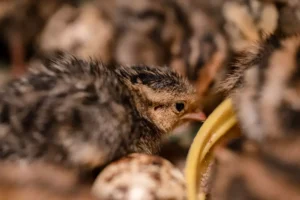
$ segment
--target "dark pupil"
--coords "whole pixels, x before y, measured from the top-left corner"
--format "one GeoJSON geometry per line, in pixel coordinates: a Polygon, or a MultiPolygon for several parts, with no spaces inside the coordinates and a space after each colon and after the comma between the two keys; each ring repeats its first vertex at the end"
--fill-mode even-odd
{"type": "Polygon", "coordinates": [[[184,108],[184,103],[176,103],[176,108],[178,112],[181,112],[184,108]]]}

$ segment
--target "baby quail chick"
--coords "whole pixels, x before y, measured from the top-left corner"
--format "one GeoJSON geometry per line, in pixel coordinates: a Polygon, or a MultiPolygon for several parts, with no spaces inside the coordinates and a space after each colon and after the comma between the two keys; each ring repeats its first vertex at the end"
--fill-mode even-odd
{"type": "Polygon", "coordinates": [[[162,68],[143,66],[121,67],[108,67],[95,61],[86,61],[78,59],[68,54],[61,53],[49,59],[45,59],[41,65],[31,69],[29,73],[19,79],[14,80],[1,90],[0,95],[0,159],[21,159],[30,160],[41,159],[51,162],[64,163],[69,166],[74,166],[85,169],[101,166],[114,159],[132,152],[154,153],[158,151],[161,137],[170,131],[184,118],[188,118],[192,110],[197,101],[194,90],[183,78],[166,68],[162,68]]]}
{"type": "Polygon", "coordinates": [[[285,135],[293,135],[299,133],[299,112],[300,106],[299,102],[300,98],[299,90],[300,54],[300,36],[282,37],[273,35],[265,41],[240,55],[233,68],[232,73],[228,75],[226,80],[221,87],[229,92],[233,99],[236,110],[242,126],[243,130],[248,137],[257,140],[262,140],[265,138],[279,138],[285,135]]]}
{"type": "Polygon", "coordinates": [[[168,161],[160,157],[143,154],[133,154],[113,163],[104,169],[96,180],[93,187],[92,191],[99,199],[108,200],[115,200],[119,199],[126,200],[136,200],[140,199],[147,200],[153,200],[158,199],[162,200],[177,199],[185,199],[185,184],[183,174],[168,161]]]}

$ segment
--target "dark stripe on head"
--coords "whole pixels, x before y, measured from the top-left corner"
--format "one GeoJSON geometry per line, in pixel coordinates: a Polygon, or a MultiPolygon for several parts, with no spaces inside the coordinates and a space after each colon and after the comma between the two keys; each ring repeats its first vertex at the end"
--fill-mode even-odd
{"type": "Polygon", "coordinates": [[[135,84],[140,83],[145,85],[153,89],[154,90],[159,90],[169,88],[167,89],[173,90],[171,89],[178,91],[178,92],[182,92],[186,90],[186,87],[182,87],[184,83],[184,80],[176,73],[168,69],[159,67],[139,66],[134,66],[130,67],[124,67],[120,70],[117,70],[117,73],[122,76],[120,79],[125,78],[130,80],[132,84],[135,84]]]}

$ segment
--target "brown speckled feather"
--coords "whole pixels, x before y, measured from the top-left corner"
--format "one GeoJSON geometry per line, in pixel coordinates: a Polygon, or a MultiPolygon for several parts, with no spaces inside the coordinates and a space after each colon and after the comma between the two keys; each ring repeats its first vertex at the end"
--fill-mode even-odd
{"type": "MultiPolygon", "coordinates": [[[[41,64],[31,68],[30,72],[21,78],[13,81],[1,89],[0,98],[0,159],[18,159],[22,158],[31,160],[40,159],[88,168],[101,166],[111,160],[131,152],[142,152],[153,153],[158,150],[161,136],[167,130],[175,125],[183,112],[175,115],[171,110],[169,116],[163,116],[167,122],[156,120],[155,113],[150,116],[144,105],[153,106],[150,100],[144,97],[142,92],[137,92],[140,87],[154,95],[158,101],[168,97],[172,99],[181,94],[186,98],[193,92],[192,88],[181,78],[176,74],[165,68],[161,69],[144,66],[110,68],[100,63],[93,61],[84,61],[67,54],[60,54],[52,59],[47,59],[41,64]],[[165,94],[163,98],[155,93],[165,94]]],[[[155,112],[165,110],[162,104],[155,112]]]]}

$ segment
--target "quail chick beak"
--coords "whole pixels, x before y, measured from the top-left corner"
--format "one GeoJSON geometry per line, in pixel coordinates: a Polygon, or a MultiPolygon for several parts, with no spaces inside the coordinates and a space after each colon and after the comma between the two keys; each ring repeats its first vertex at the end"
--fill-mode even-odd
{"type": "Polygon", "coordinates": [[[205,121],[206,117],[206,115],[201,111],[197,111],[199,112],[188,113],[184,115],[181,119],[184,120],[189,120],[198,121],[202,122],[205,121]]]}

